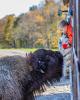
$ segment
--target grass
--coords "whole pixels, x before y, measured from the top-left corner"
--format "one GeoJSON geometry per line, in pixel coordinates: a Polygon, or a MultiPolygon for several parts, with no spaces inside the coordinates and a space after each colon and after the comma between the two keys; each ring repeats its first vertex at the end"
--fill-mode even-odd
{"type": "MultiPolygon", "coordinates": [[[[37,50],[39,48],[20,48],[16,49],[14,48],[8,49],[9,48],[5,49],[0,49],[1,50],[5,50],[3,51],[9,50],[13,50],[20,51],[29,52],[33,52],[37,50]]],[[[51,49],[54,51],[59,50],[57,49],[51,49]]]]}
{"type": "Polygon", "coordinates": [[[28,48],[24,49],[26,48],[22,48],[14,49],[16,48],[13,48],[9,49],[0,49],[1,50],[6,50],[4,51],[11,50],[21,51],[28,52],[33,52],[38,49],[36,48],[28,48]]]}

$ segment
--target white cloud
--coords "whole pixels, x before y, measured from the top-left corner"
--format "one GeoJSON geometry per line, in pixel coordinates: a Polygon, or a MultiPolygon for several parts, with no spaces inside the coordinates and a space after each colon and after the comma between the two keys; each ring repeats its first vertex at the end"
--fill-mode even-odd
{"type": "Polygon", "coordinates": [[[38,5],[40,1],[43,1],[41,0],[0,0],[0,18],[4,17],[6,15],[10,14],[14,14],[19,15],[19,14],[27,12],[30,6],[33,5],[38,5]]]}

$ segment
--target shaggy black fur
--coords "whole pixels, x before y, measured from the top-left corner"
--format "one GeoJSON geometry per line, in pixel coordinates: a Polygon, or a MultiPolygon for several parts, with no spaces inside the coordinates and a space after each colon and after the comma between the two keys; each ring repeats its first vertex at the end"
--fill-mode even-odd
{"type": "Polygon", "coordinates": [[[26,58],[19,56],[5,57],[0,59],[0,100],[34,100],[34,94],[35,92],[39,92],[39,93],[45,90],[45,85],[48,85],[48,82],[52,83],[50,82],[57,80],[58,80],[62,77],[63,61],[63,56],[59,53],[61,52],[56,51],[54,52],[50,50],[38,49],[40,50],[35,51],[34,53],[28,54],[26,58]]]}
{"type": "Polygon", "coordinates": [[[78,68],[80,74],[80,59],[78,62],[78,68]]]}

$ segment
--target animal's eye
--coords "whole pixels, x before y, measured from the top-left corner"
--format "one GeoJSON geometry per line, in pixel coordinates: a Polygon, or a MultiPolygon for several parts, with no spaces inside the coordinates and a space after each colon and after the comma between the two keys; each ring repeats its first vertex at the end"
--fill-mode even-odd
{"type": "Polygon", "coordinates": [[[39,59],[38,63],[40,64],[41,62],[39,59]]]}

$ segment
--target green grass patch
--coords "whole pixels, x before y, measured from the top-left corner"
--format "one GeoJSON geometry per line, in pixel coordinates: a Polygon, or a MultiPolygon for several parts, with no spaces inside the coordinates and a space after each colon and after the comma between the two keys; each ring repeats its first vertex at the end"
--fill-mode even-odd
{"type": "Polygon", "coordinates": [[[38,49],[36,48],[25,48],[27,49],[23,48],[14,49],[16,48],[11,48],[9,49],[0,49],[1,50],[6,50],[4,51],[11,50],[9,51],[14,50],[19,51],[30,52],[34,52],[34,51],[38,49]]]}
{"type": "MultiPolygon", "coordinates": [[[[11,50],[9,51],[13,50],[20,51],[29,52],[33,52],[37,50],[38,49],[40,48],[19,48],[17,49],[13,48],[9,48],[11,49],[5,48],[7,49],[0,49],[1,50],[5,50],[3,51],[11,50]]],[[[53,51],[57,51],[59,49],[52,49],[53,51]]]]}

